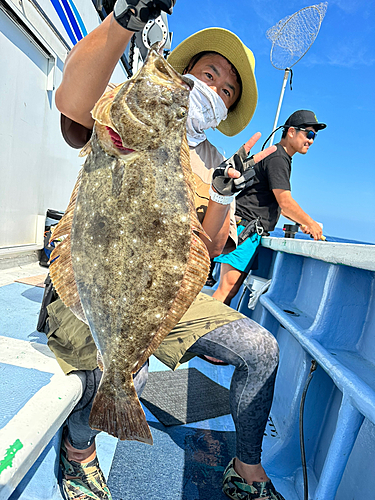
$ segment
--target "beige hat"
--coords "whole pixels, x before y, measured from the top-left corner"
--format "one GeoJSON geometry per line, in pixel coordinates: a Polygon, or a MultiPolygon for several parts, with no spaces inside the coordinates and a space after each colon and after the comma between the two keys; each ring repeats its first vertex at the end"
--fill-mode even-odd
{"type": "Polygon", "coordinates": [[[234,33],[222,28],[207,28],[192,35],[179,44],[171,53],[168,58],[168,61],[177,72],[182,73],[189,63],[192,57],[197,54],[204,51],[211,51],[219,53],[231,62],[238,72],[242,81],[242,94],[234,110],[229,112],[227,118],[219,124],[218,129],[224,134],[228,136],[233,136],[241,132],[249,123],[255,111],[257,102],[257,87],[254,73],[255,61],[253,54],[234,33]]]}

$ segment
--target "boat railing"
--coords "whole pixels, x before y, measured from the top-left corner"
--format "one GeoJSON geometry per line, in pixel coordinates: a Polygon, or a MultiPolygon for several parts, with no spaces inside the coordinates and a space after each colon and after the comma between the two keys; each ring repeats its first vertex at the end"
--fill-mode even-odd
{"type": "MultiPolygon", "coordinates": [[[[312,360],[317,362],[318,367],[307,395],[304,422],[307,460],[309,471],[311,499],[332,500],[336,498],[355,498],[340,484],[344,475],[350,476],[349,461],[364,460],[365,429],[375,424],[375,339],[373,334],[375,326],[374,297],[375,246],[371,245],[320,242],[263,237],[259,260],[259,271],[253,271],[262,281],[272,279],[268,291],[261,296],[254,310],[248,309],[246,302],[252,293],[243,294],[238,309],[257,321],[274,334],[280,344],[280,361],[271,416],[281,438],[274,449],[266,451],[266,459],[279,474],[290,478],[297,484],[302,482],[301,473],[299,430],[299,405],[312,360]]],[[[370,461],[374,443],[368,450],[370,461]]]]}

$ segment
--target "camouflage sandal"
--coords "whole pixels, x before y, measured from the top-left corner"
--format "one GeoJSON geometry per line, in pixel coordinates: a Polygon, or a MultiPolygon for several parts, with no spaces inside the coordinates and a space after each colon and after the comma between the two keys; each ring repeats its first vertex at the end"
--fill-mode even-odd
{"type": "Polygon", "coordinates": [[[222,490],[230,498],[234,500],[253,500],[261,498],[272,500],[285,500],[283,496],[276,491],[271,481],[263,482],[254,482],[250,485],[240,476],[234,471],[234,459],[232,459],[228,465],[224,472],[222,490]]]}
{"type": "Polygon", "coordinates": [[[63,442],[60,451],[60,464],[63,474],[62,485],[66,500],[112,500],[112,497],[96,456],[92,461],[83,464],[72,461],[68,461],[67,456],[67,451],[63,442]],[[73,477],[67,480],[67,476],[73,477]]]}

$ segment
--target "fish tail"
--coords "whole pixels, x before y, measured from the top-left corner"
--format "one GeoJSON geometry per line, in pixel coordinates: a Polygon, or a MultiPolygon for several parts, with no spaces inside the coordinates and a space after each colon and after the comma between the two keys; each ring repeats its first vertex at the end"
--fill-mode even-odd
{"type": "Polygon", "coordinates": [[[102,381],[94,400],[89,419],[89,424],[91,428],[107,432],[109,434],[119,438],[121,440],[134,440],[146,443],[152,445],[153,441],[152,435],[146,419],[146,417],[135,390],[132,378],[125,380],[127,390],[120,395],[113,393],[113,384],[105,380],[105,375],[104,373],[102,381]]]}

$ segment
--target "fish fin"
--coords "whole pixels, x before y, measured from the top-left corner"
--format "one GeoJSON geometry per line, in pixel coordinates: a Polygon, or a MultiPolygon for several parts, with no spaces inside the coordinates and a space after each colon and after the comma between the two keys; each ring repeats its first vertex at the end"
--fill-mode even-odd
{"type": "Polygon", "coordinates": [[[81,301],[79,299],[79,301],[70,306],[70,309],[77,318],[82,321],[88,325],[88,322],[83,309],[81,301]]]}
{"type": "Polygon", "coordinates": [[[189,214],[191,222],[192,230],[202,234],[211,242],[211,239],[203,228],[199,220],[196,212],[195,199],[195,193],[196,187],[195,178],[190,165],[190,151],[187,140],[186,133],[183,138],[181,147],[180,156],[180,160],[183,170],[188,192],[189,206],[189,214]]]}
{"type": "Polygon", "coordinates": [[[196,187],[194,175],[191,168],[190,161],[190,150],[188,145],[187,138],[186,134],[184,134],[182,140],[180,152],[180,162],[182,167],[183,173],[186,183],[188,194],[189,204],[193,207],[195,212],[195,204],[194,199],[195,187],[196,187]]]}
{"type": "Polygon", "coordinates": [[[79,153],[78,157],[83,157],[88,155],[91,153],[92,149],[91,140],[89,140],[84,146],[79,153]]]}
{"type": "Polygon", "coordinates": [[[152,445],[154,441],[143,410],[134,387],[132,376],[123,381],[126,387],[126,391],[114,394],[113,389],[115,384],[112,380],[108,378],[108,372],[104,371],[103,377],[97,393],[94,400],[89,419],[89,424],[91,428],[107,432],[109,434],[122,440],[134,440],[146,443],[152,445]]]}
{"type": "Polygon", "coordinates": [[[206,245],[196,233],[198,232],[206,234],[197,217],[194,200],[195,180],[190,165],[190,152],[187,141],[185,136],[182,143],[180,158],[183,169],[188,190],[189,204],[189,212],[191,224],[191,238],[189,258],[187,264],[180,288],[173,302],[152,341],[139,360],[133,371],[134,374],[139,370],[148,358],[154,353],[166,336],[174,327],[185,313],[200,291],[206,282],[210,267],[210,259],[206,245]]]}
{"type": "Polygon", "coordinates": [[[115,97],[120,90],[124,84],[122,84],[109,91],[105,92],[97,102],[91,112],[92,118],[96,121],[103,125],[111,128],[117,132],[114,126],[110,117],[110,110],[113,103],[115,97]]]}
{"type": "Polygon", "coordinates": [[[156,350],[167,335],[172,330],[188,309],[206,282],[210,267],[210,260],[207,248],[203,241],[192,230],[190,255],[180,288],[171,306],[158,330],[132,372],[136,373],[146,361],[156,350]]]}
{"type": "Polygon", "coordinates": [[[71,230],[76,202],[81,181],[82,173],[82,169],[80,171],[67,208],[64,215],[54,229],[51,237],[51,241],[61,239],[61,241],[55,243],[55,247],[52,252],[50,258],[50,276],[54,287],[56,291],[66,307],[77,308],[77,311],[81,311],[84,318],[83,310],[80,301],[73,270],[71,252],[71,230]]]}
{"type": "Polygon", "coordinates": [[[104,369],[104,363],[102,355],[99,349],[97,349],[97,363],[99,368],[103,373],[104,369]]]}

